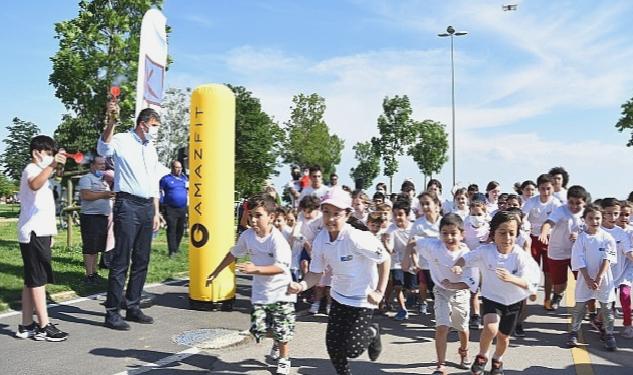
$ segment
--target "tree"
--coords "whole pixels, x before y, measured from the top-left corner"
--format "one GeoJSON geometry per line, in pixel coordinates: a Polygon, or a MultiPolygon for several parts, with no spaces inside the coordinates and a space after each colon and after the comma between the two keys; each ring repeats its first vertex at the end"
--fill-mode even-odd
{"type": "Polygon", "coordinates": [[[13,181],[5,175],[4,174],[0,174],[0,197],[5,197],[12,196],[18,189],[18,187],[15,180],[13,181]]]}
{"type": "Polygon", "coordinates": [[[409,147],[407,154],[412,156],[425,178],[439,172],[444,164],[448,161],[448,150],[449,146],[448,139],[448,135],[445,130],[445,125],[431,120],[425,120],[421,122],[414,122],[413,127],[415,134],[415,139],[414,144],[409,147]]]}
{"type": "Polygon", "coordinates": [[[260,100],[252,96],[252,93],[241,86],[226,85],[232,90],[236,97],[236,122],[235,155],[235,188],[241,196],[249,196],[262,190],[265,181],[272,175],[278,175],[277,166],[277,160],[281,153],[281,148],[285,134],[276,122],[262,110],[260,100]]]}
{"type": "MultiPolygon", "coordinates": [[[[75,152],[80,151],[84,153],[95,152],[96,146],[96,141],[100,135],[101,129],[94,125],[97,125],[86,121],[86,118],[73,116],[69,114],[62,115],[62,121],[55,131],[54,136],[56,142],[68,152],[75,152]]],[[[67,165],[65,169],[69,169],[67,165]]]]}
{"type": "Polygon", "coordinates": [[[158,139],[155,143],[161,164],[168,165],[177,158],[178,149],[188,145],[189,127],[189,119],[190,95],[191,89],[187,88],[184,90],[176,88],[171,88],[166,90],[164,100],[162,104],[161,122],[158,139]]]}
{"type": "Polygon", "coordinates": [[[8,136],[2,141],[6,144],[6,148],[1,156],[2,164],[4,168],[4,173],[11,179],[15,181],[19,181],[23,170],[30,161],[32,156],[29,151],[31,139],[35,136],[39,134],[40,130],[34,123],[21,120],[15,116],[12,121],[11,125],[7,126],[8,136]]]}
{"type": "Polygon", "coordinates": [[[633,98],[621,106],[622,110],[622,116],[618,122],[615,127],[617,128],[619,132],[623,132],[625,130],[631,130],[631,135],[627,143],[627,147],[633,146],[633,98]]]}
{"type": "Polygon", "coordinates": [[[406,95],[401,97],[396,95],[394,98],[385,97],[383,101],[383,112],[377,120],[380,137],[373,137],[371,142],[378,155],[382,158],[384,175],[390,177],[389,188],[392,192],[392,180],[399,167],[397,157],[403,155],[406,149],[415,140],[415,133],[413,129],[411,117],[412,111],[409,99],[406,95]]]}
{"type": "Polygon", "coordinates": [[[293,96],[290,120],[285,123],[287,135],[283,156],[285,162],[302,166],[318,165],[322,167],[324,176],[335,172],[336,165],[340,163],[342,151],[344,146],[344,141],[335,135],[330,135],[328,127],[323,118],[326,107],[324,98],[315,93],[308,95],[301,94],[293,96]]]}
{"type": "MultiPolygon", "coordinates": [[[[84,0],[79,3],[79,12],[76,18],[55,24],[56,37],[59,41],[59,50],[51,59],[54,68],[48,80],[55,89],[55,94],[78,121],[71,120],[67,117],[61,122],[64,127],[74,126],[79,127],[75,132],[88,134],[93,133],[93,129],[101,129],[105,115],[105,104],[108,97],[110,85],[117,79],[122,79],[120,100],[122,129],[134,124],[135,96],[141,23],[144,13],[153,6],[160,8],[162,0],[84,0]]],[[[86,138],[75,146],[82,150],[87,150],[95,147],[97,138],[86,138]]],[[[67,128],[61,132],[68,133],[67,128]]]]}
{"type": "Polygon", "coordinates": [[[353,150],[355,151],[355,158],[359,163],[355,168],[351,168],[350,175],[354,181],[359,181],[361,185],[362,189],[368,189],[372,184],[374,179],[379,176],[380,168],[380,158],[376,153],[372,146],[371,142],[360,142],[353,146],[353,150]]]}

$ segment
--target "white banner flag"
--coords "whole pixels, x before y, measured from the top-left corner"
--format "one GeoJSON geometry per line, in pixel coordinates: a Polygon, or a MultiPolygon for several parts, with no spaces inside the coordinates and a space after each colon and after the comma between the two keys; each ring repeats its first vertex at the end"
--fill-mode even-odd
{"type": "Polygon", "coordinates": [[[161,114],[161,105],[164,93],[165,71],[167,60],[167,49],[166,19],[162,12],[156,9],[150,9],[144,15],[141,28],[138,70],[135,119],[143,108],[154,108],[161,114]]]}

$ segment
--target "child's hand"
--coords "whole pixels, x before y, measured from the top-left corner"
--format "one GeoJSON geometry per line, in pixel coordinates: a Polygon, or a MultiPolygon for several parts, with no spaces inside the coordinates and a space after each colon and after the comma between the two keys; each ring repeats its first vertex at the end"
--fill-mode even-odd
{"type": "Polygon", "coordinates": [[[441,285],[445,288],[448,289],[452,289],[451,287],[452,283],[447,279],[445,279],[441,281],[441,285]]]}
{"type": "Polygon", "coordinates": [[[368,302],[375,305],[379,305],[382,300],[384,295],[383,294],[382,292],[375,290],[374,290],[370,292],[367,297],[368,302]]]}
{"type": "Polygon", "coordinates": [[[303,291],[303,286],[298,282],[292,282],[288,285],[287,290],[287,294],[297,294],[303,291]]]}
{"type": "Polygon", "coordinates": [[[594,282],[595,290],[599,289],[601,286],[603,278],[602,276],[598,277],[594,280],[594,282]]]}
{"type": "Polygon", "coordinates": [[[592,290],[596,289],[594,288],[594,284],[595,284],[593,279],[589,278],[590,279],[585,279],[585,282],[588,288],[592,290]]]}
{"type": "Polygon", "coordinates": [[[572,232],[569,237],[569,240],[573,242],[577,239],[578,235],[578,233],[576,232],[572,232]]]}
{"type": "Polygon", "coordinates": [[[531,295],[529,297],[530,301],[534,302],[532,301],[536,301],[537,297],[537,295],[535,294],[530,294],[531,295]]]}
{"type": "Polygon", "coordinates": [[[503,281],[504,281],[508,282],[513,276],[507,269],[503,268],[496,268],[496,273],[497,277],[503,281]]]}
{"type": "Polygon", "coordinates": [[[66,159],[65,149],[60,149],[60,151],[56,154],[54,158],[53,167],[55,167],[58,165],[65,165],[67,157],[66,159]]]}
{"type": "Polygon", "coordinates": [[[205,282],[206,287],[209,287],[217,276],[215,274],[211,273],[212,274],[209,274],[206,280],[206,284],[205,282]]]}
{"type": "Polygon", "coordinates": [[[461,266],[453,266],[452,268],[451,266],[451,271],[456,274],[462,274],[463,272],[463,270],[461,266]]]}
{"type": "Polygon", "coordinates": [[[246,263],[241,263],[236,265],[236,269],[243,273],[250,274],[256,273],[258,271],[258,267],[252,263],[250,262],[244,262],[246,263]]]}
{"type": "Polygon", "coordinates": [[[543,233],[542,232],[539,236],[538,240],[545,245],[547,245],[549,243],[549,239],[547,235],[543,233]]]}

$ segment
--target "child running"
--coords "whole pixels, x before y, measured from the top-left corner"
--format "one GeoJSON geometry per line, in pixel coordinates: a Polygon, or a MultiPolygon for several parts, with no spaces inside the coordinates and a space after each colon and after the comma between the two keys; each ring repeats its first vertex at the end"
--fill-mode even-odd
{"type": "MultiPolygon", "coordinates": [[[[619,281],[619,294],[623,317],[623,323],[624,329],[621,334],[623,338],[633,338],[633,331],[631,319],[631,286],[633,283],[633,263],[627,258],[627,264],[620,280],[619,281]]],[[[620,205],[621,209],[617,224],[619,226],[628,234],[630,240],[633,244],[633,228],[629,223],[633,209],[633,204],[628,201],[620,201],[620,205]]]]}
{"type": "Polygon", "coordinates": [[[353,228],[346,222],[352,213],[351,198],[344,190],[333,189],[325,195],[321,206],[325,228],[314,239],[310,271],[300,283],[294,282],[288,286],[288,293],[298,293],[316,284],[328,265],[332,270],[332,279],[331,290],[332,304],[326,334],[326,343],[328,354],[337,374],[342,375],[352,374],[347,358],[357,358],[367,349],[371,360],[376,361],[382,349],[379,324],[371,324],[373,312],[383,297],[389,276],[390,258],[380,243],[372,233],[353,228]]]}
{"type": "Polygon", "coordinates": [[[236,266],[237,270],[253,276],[251,300],[252,306],[250,331],[258,343],[263,339],[270,328],[274,341],[270,356],[277,361],[277,374],[289,375],[291,364],[289,357],[289,341],[293,338],[295,322],[295,307],[296,295],[286,294],[287,286],[292,280],[290,273],[291,251],[288,243],[279,230],[273,226],[275,215],[276,204],[273,198],[267,194],[260,194],[249,199],[248,203],[251,227],[241,234],[236,245],[230,250],[222,261],[207,278],[206,285],[210,285],[222,270],[239,258],[249,254],[250,262],[241,263],[236,266]]]}
{"type": "Polygon", "coordinates": [[[515,243],[520,225],[520,220],[516,214],[500,211],[491,219],[490,228],[494,243],[484,245],[463,255],[451,270],[460,275],[463,271],[463,267],[476,267],[480,270],[482,279],[481,288],[484,327],[481,334],[479,354],[475,358],[471,368],[472,374],[478,375],[483,374],[488,360],[488,352],[493,340],[497,339],[492,361],[490,375],[503,375],[503,356],[509,346],[509,337],[513,330],[519,315],[522,302],[538,285],[537,268],[530,256],[515,243]]]}

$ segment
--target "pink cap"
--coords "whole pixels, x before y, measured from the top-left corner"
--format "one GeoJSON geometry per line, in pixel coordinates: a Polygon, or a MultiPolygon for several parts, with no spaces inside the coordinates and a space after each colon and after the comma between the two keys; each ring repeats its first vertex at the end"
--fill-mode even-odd
{"type": "Polygon", "coordinates": [[[331,188],[322,198],[321,205],[328,204],[334,205],[338,208],[342,209],[346,209],[351,208],[352,199],[349,193],[342,189],[338,188],[331,188]]]}

